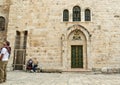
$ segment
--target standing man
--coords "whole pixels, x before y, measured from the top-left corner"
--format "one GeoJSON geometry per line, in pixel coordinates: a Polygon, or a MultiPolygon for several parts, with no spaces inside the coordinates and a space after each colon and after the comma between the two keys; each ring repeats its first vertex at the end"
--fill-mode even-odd
{"type": "Polygon", "coordinates": [[[10,57],[11,47],[10,46],[10,42],[9,41],[5,41],[3,44],[3,48],[1,49],[0,58],[0,83],[2,83],[6,81],[6,69],[9,57],[10,57]]]}

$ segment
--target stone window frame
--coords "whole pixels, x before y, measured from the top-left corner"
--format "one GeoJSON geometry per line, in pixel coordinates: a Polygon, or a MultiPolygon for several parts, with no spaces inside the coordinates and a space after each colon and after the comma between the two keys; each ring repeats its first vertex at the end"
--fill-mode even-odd
{"type": "Polygon", "coordinates": [[[78,6],[74,6],[73,9],[73,17],[72,15],[73,21],[81,21],[81,8],[78,6]]]}
{"type": "Polygon", "coordinates": [[[65,9],[66,11],[66,8],[62,10],[62,15],[61,22],[67,22],[65,23],[73,22],[77,23],[75,22],[92,22],[92,9],[88,7],[82,8],[78,5],[76,5],[72,7],[72,10],[71,7],[68,7],[67,11],[68,9],[69,15],[68,16],[69,20],[68,21],[66,20],[67,21],[63,20],[64,16],[63,12],[64,12],[65,9]],[[78,20],[74,21],[73,18],[73,8],[77,6],[80,7],[80,21],[76,21],[78,20]],[[86,16],[85,11],[88,10],[89,10],[90,14],[89,12],[89,16],[88,13],[86,16]],[[87,17],[87,19],[84,18],[87,17]],[[89,18],[89,19],[88,20],[88,18],[89,18]]]}
{"type": "Polygon", "coordinates": [[[91,10],[87,8],[86,10],[85,8],[84,14],[85,12],[84,17],[85,21],[91,21],[91,10]]]}
{"type": "Polygon", "coordinates": [[[63,21],[69,21],[69,13],[68,9],[65,9],[63,12],[63,21]]]}

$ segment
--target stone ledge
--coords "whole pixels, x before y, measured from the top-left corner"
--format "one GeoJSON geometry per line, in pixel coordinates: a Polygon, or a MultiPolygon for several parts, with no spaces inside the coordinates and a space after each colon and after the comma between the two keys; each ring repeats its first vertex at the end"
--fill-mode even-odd
{"type": "Polygon", "coordinates": [[[104,73],[120,73],[120,68],[115,68],[109,67],[105,67],[101,69],[101,72],[104,73]]]}
{"type": "Polygon", "coordinates": [[[108,74],[115,73],[120,73],[120,68],[115,67],[117,68],[108,67],[104,67],[102,68],[92,68],[92,71],[95,73],[104,73],[108,74]]]}
{"type": "Polygon", "coordinates": [[[44,72],[51,73],[61,73],[63,71],[59,69],[41,69],[44,74],[44,72]]]}
{"type": "MultiPolygon", "coordinates": [[[[59,69],[44,69],[38,66],[36,72],[39,73],[41,72],[46,73],[61,73],[63,71],[59,69]]],[[[26,69],[26,65],[23,65],[23,71],[30,72],[30,71],[26,69]]]]}
{"type": "Polygon", "coordinates": [[[92,72],[95,74],[100,74],[101,72],[101,68],[92,68],[92,72]]]}

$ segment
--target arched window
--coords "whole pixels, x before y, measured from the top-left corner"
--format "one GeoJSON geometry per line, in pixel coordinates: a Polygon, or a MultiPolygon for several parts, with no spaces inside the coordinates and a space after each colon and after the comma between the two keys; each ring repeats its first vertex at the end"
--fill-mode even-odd
{"type": "Polygon", "coordinates": [[[73,6],[73,21],[81,21],[81,10],[79,6],[75,6],[74,8],[73,6]]]}
{"type": "Polygon", "coordinates": [[[85,21],[91,21],[91,14],[89,9],[85,9],[85,21]]]}
{"type": "Polygon", "coordinates": [[[0,17],[0,31],[4,31],[5,29],[5,18],[1,16],[0,17]]]}
{"type": "Polygon", "coordinates": [[[63,12],[63,21],[69,21],[69,12],[66,8],[63,12]]]}

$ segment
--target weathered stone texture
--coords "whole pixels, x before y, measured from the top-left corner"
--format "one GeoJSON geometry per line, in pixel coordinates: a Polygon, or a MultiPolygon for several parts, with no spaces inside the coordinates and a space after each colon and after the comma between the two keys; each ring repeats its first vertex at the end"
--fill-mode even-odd
{"type": "MultiPolygon", "coordinates": [[[[85,41],[86,50],[84,50],[84,65],[85,63],[84,69],[98,68],[109,67],[120,67],[120,46],[120,1],[118,0],[11,0],[11,2],[9,12],[9,21],[7,31],[7,39],[10,40],[13,51],[14,49],[15,38],[16,32],[17,30],[21,32],[25,30],[29,31],[28,32],[27,43],[27,54],[26,59],[28,59],[31,57],[38,57],[40,63],[43,67],[44,68],[53,68],[51,69],[57,68],[61,68],[64,70],[71,70],[70,64],[71,64],[70,48],[69,46],[76,43],[77,45],[77,42],[69,43],[68,35],[71,35],[73,29],[75,29],[76,28],[71,28],[71,32],[69,32],[68,28],[74,25],[78,25],[83,26],[78,29],[85,31],[81,28],[83,27],[88,30],[85,33],[89,32],[91,36],[85,41]],[[72,19],[72,10],[75,5],[80,6],[81,10],[81,21],[79,22],[73,22],[72,19]],[[85,22],[84,17],[84,10],[88,7],[91,11],[91,21],[89,22],[85,22]],[[68,8],[69,12],[69,22],[63,22],[63,10],[68,8]],[[62,35],[64,35],[64,40],[61,39],[62,35]],[[64,45],[61,44],[64,43],[64,45]]],[[[0,1],[1,4],[4,1],[0,1]]],[[[85,37],[87,37],[87,34],[85,34],[85,37]]],[[[13,61],[12,59],[11,57],[11,61],[13,61]]],[[[12,56],[13,58],[13,53],[12,56]]]]}

